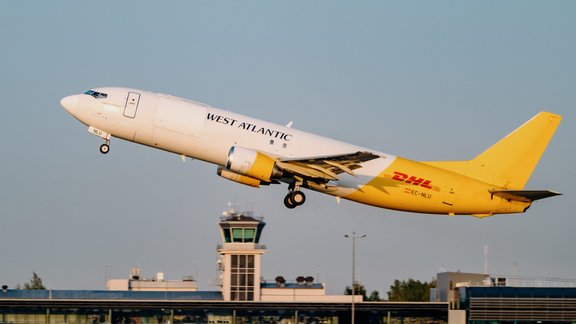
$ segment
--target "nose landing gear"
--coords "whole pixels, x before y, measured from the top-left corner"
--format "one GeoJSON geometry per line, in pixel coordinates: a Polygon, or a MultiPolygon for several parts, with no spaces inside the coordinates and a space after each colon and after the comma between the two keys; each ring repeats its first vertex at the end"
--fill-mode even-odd
{"type": "Polygon", "coordinates": [[[101,145],[99,149],[102,154],[107,154],[109,151],[110,150],[109,141],[105,142],[107,143],[101,145]]]}
{"type": "Polygon", "coordinates": [[[89,126],[88,131],[89,132],[105,140],[105,144],[102,144],[99,149],[102,154],[107,154],[110,150],[110,142],[111,134],[108,133],[102,130],[96,128],[92,126],[89,126]]]}

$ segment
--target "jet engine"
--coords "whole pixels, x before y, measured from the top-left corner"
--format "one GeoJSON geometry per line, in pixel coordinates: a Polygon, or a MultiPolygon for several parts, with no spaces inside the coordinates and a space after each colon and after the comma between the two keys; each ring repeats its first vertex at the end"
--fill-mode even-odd
{"type": "Polygon", "coordinates": [[[226,169],[232,172],[258,180],[269,182],[273,179],[281,176],[282,172],[277,168],[275,159],[256,151],[245,148],[232,146],[229,152],[226,164],[226,169]]]}
{"type": "MultiPolygon", "coordinates": [[[[229,180],[249,186],[257,188],[262,184],[262,181],[257,179],[235,173],[227,170],[221,167],[218,167],[217,172],[219,176],[229,180]]],[[[269,183],[265,183],[263,184],[267,184],[269,183]]]]}

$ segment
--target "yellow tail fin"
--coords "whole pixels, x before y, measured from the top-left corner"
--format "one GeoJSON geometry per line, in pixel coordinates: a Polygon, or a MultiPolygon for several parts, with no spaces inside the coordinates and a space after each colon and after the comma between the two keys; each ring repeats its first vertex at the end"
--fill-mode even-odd
{"type": "Polygon", "coordinates": [[[470,161],[452,161],[430,162],[426,163],[460,173],[497,186],[509,189],[522,189],[525,185],[546,148],[556,129],[562,120],[562,116],[547,112],[540,112],[527,122],[470,161]]]}

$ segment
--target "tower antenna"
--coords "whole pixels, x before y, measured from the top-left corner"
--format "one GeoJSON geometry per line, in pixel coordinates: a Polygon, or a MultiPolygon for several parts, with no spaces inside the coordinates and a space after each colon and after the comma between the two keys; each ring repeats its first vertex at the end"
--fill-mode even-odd
{"type": "Polygon", "coordinates": [[[485,242],[483,251],[484,259],[484,274],[488,274],[488,246],[485,242]]]}

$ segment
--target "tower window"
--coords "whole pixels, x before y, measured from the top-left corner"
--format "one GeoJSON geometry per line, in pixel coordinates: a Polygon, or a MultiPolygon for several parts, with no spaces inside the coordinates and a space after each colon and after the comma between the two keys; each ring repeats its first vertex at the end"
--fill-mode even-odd
{"type": "Polygon", "coordinates": [[[231,233],[229,228],[224,228],[223,231],[226,244],[227,243],[231,243],[231,233]]]}
{"type": "MultiPolygon", "coordinates": [[[[256,234],[256,229],[252,228],[232,228],[232,242],[237,243],[251,243],[255,242],[256,234]]],[[[225,231],[225,238],[226,236],[226,229],[225,231]]],[[[227,240],[226,242],[231,242],[227,240]]]]}
{"type": "Polygon", "coordinates": [[[254,288],[255,282],[254,278],[255,266],[255,255],[231,255],[231,291],[230,289],[231,296],[231,300],[243,301],[248,300],[254,300],[254,288]]]}

